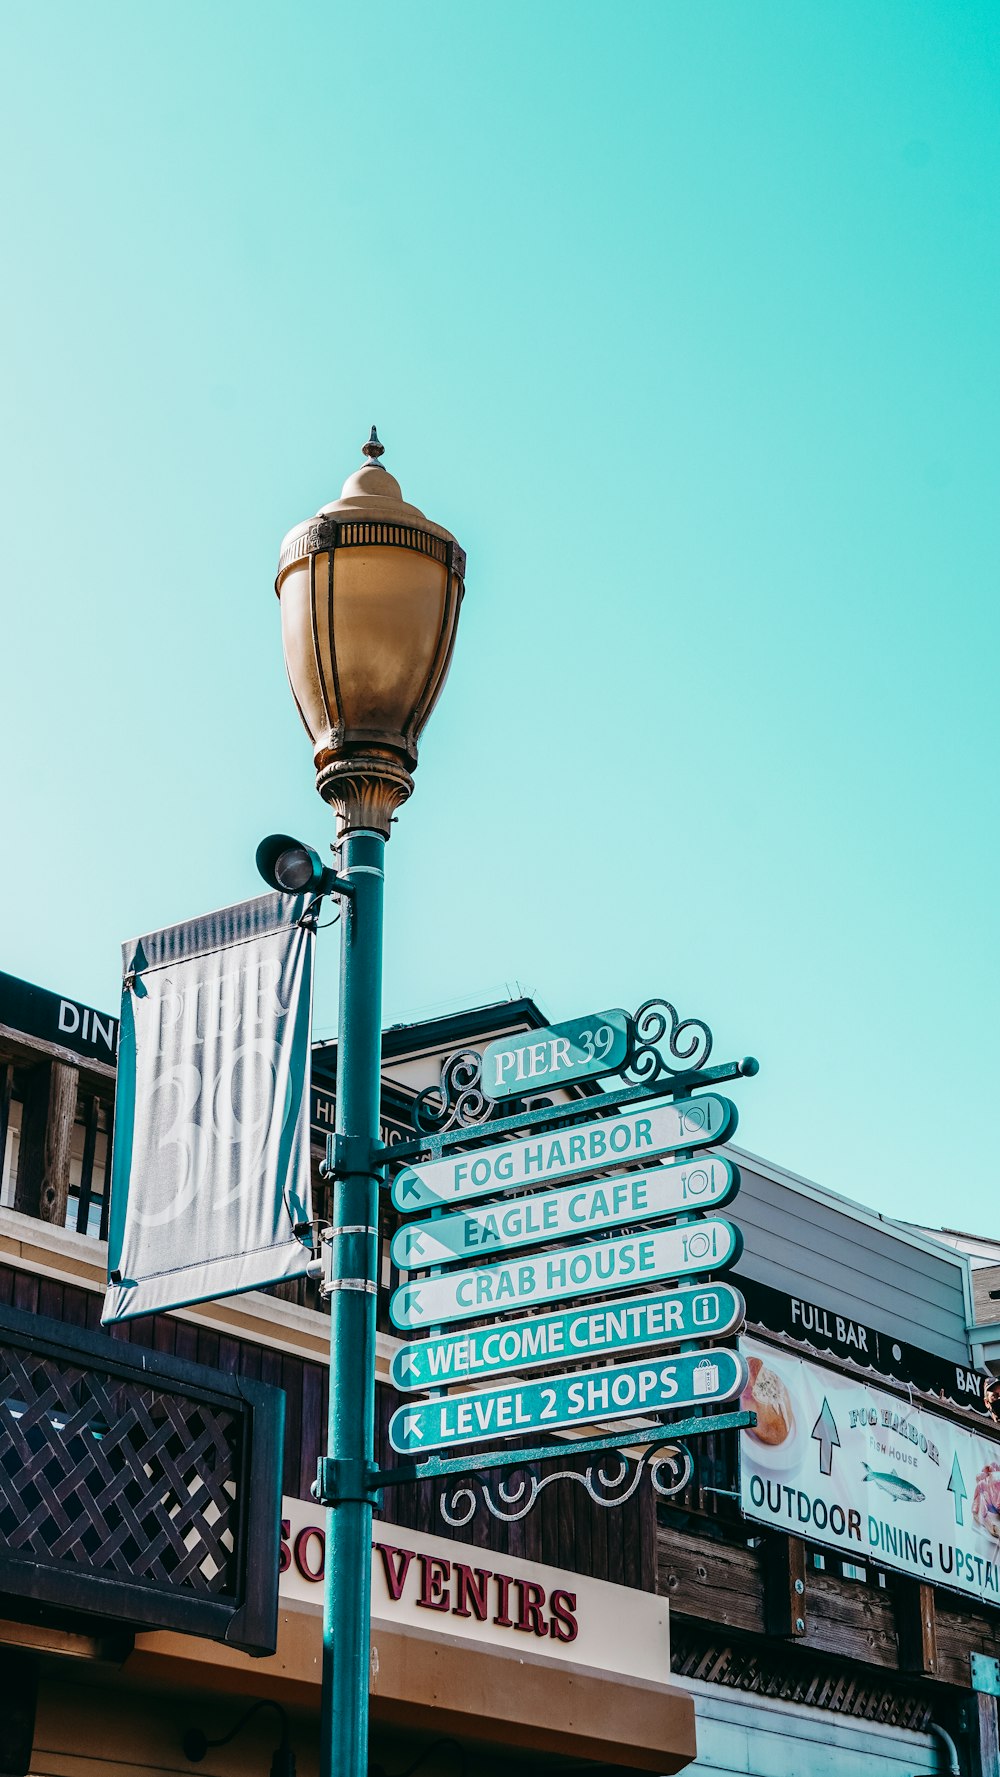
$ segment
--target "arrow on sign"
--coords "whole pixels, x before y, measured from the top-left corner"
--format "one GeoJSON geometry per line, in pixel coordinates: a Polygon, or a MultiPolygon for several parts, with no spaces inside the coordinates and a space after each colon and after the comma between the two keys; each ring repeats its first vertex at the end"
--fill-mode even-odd
{"type": "Polygon", "coordinates": [[[399,1368],[401,1372],[401,1379],[406,1379],[415,1373],[419,1374],[419,1364],[413,1353],[404,1347],[399,1353],[399,1368]]]}
{"type": "Polygon", "coordinates": [[[419,1183],[416,1175],[412,1169],[407,1169],[406,1173],[396,1180],[395,1191],[397,1199],[405,1200],[415,1196],[420,1197],[419,1183]]]}
{"type": "Polygon", "coordinates": [[[964,1523],[964,1503],[968,1496],[957,1452],[953,1459],[950,1479],[947,1485],[947,1490],[952,1494],[956,1525],[962,1527],[964,1523]]]}
{"type": "Polygon", "coordinates": [[[404,1417],[403,1428],[403,1436],[406,1441],[419,1442],[423,1441],[423,1434],[420,1428],[420,1420],[418,1414],[409,1414],[404,1417]]]}
{"type": "Polygon", "coordinates": [[[419,1316],[423,1314],[424,1310],[420,1302],[419,1290],[414,1286],[408,1286],[402,1294],[401,1304],[404,1314],[408,1315],[412,1313],[419,1316]]]}
{"type": "Polygon", "coordinates": [[[810,1435],[820,1446],[820,1473],[828,1477],[832,1471],[833,1449],[842,1445],[828,1399],[824,1396],[822,1407],[810,1435]]]}
{"type": "Polygon", "coordinates": [[[415,1257],[419,1258],[424,1250],[424,1246],[422,1237],[419,1231],[409,1232],[407,1239],[407,1258],[411,1259],[415,1257]]]}

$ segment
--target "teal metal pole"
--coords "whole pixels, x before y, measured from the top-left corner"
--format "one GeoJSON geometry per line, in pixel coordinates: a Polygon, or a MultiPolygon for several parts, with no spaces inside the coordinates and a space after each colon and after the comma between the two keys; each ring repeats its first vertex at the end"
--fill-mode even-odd
{"type": "Polygon", "coordinates": [[[340,873],[354,888],[342,916],[335,1164],[328,1281],[331,1287],[328,1459],[322,1466],[319,1490],[327,1505],[320,1777],[367,1777],[373,1496],[377,1276],[378,1254],[378,1186],[376,1160],[380,1129],[382,937],[385,838],[372,831],[349,832],[340,846],[340,873]]]}

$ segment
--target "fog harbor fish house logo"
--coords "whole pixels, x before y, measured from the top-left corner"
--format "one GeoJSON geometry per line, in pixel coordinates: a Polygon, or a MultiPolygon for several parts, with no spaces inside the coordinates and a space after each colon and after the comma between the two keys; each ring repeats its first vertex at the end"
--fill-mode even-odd
{"type": "MultiPolygon", "coordinates": [[[[883,1454],[892,1455],[889,1439],[909,1444],[936,1465],[940,1466],[940,1453],[937,1445],[927,1437],[919,1424],[910,1415],[885,1407],[878,1409],[870,1404],[849,1410],[849,1428],[866,1427],[886,1435],[872,1439],[873,1447],[883,1454]]],[[[883,1476],[871,1471],[865,1476],[879,1486],[892,1479],[893,1475],[883,1476]]],[[[901,1459],[915,1466],[916,1458],[908,1452],[901,1459]]],[[[893,1495],[898,1499],[913,1498],[912,1492],[893,1495]]],[[[883,1486],[885,1491],[892,1491],[888,1486],[883,1486]]]]}

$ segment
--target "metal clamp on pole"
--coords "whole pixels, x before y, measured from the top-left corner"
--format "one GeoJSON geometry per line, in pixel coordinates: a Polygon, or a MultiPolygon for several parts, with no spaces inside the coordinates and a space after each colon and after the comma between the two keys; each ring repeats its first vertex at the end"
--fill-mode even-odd
{"type": "Polygon", "coordinates": [[[365,1137],[337,1134],[328,1135],[326,1157],[319,1169],[323,1178],[343,1178],[351,1176],[368,1176],[381,1183],[388,1157],[388,1149],[379,1141],[369,1142],[365,1137]]]}
{"type": "Polygon", "coordinates": [[[319,1254],[307,1265],[306,1275],[320,1281],[320,1298],[327,1299],[338,1291],[353,1291],[374,1295],[378,1293],[378,1283],[368,1277],[333,1277],[333,1242],[336,1237],[357,1235],[378,1238],[378,1229],[370,1224],[328,1225],[323,1226],[319,1234],[319,1254]]]}
{"type": "Polygon", "coordinates": [[[350,1459],[337,1459],[323,1457],[318,1460],[317,1477],[311,1488],[312,1495],[322,1506],[332,1508],[351,1501],[369,1504],[375,1509],[382,1509],[382,1494],[378,1484],[378,1471],[366,1463],[350,1459]]]}

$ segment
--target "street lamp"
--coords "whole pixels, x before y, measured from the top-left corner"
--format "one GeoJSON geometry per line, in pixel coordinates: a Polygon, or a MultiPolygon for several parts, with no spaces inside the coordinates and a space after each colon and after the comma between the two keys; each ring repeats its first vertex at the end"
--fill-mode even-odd
{"type": "Polygon", "coordinates": [[[371,1543],[372,1538],[381,1050],[382,913],[385,845],[395,813],[412,791],[418,738],[438,698],[449,667],[464,588],[465,555],[451,534],[404,501],[398,482],[378,462],[384,451],[373,426],[362,467],[346,480],[341,497],[287,534],[281,547],[277,580],[286,666],[296,705],[313,742],[317,789],[337,813],[339,874],[345,893],[341,948],[336,1134],[327,1147],[334,1180],[331,1227],[324,1236],[330,1307],[330,1385],[327,1457],[320,1464],[316,1495],[329,1509],[325,1576],[321,1777],[367,1777],[371,1543]]]}

